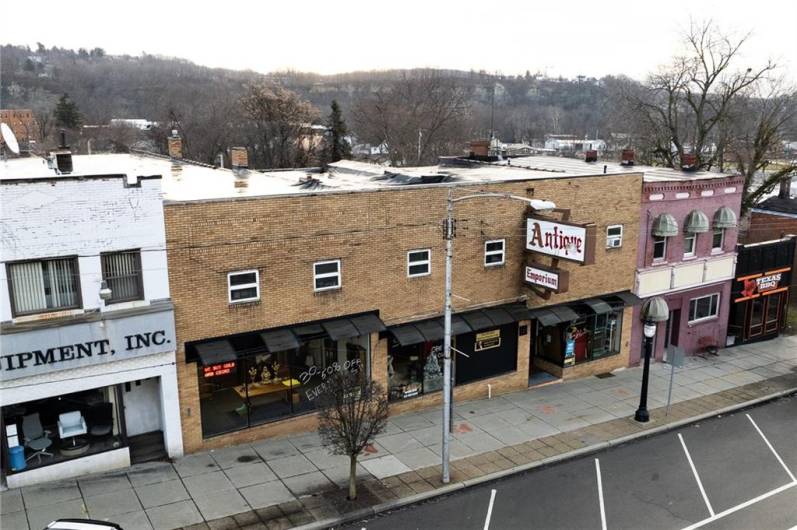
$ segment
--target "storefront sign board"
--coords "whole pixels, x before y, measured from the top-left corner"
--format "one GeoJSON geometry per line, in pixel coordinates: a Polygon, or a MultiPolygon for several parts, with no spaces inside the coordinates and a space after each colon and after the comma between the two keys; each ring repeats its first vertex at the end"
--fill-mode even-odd
{"type": "Polygon", "coordinates": [[[173,310],[163,311],[63,326],[37,329],[4,335],[0,355],[0,382],[64,370],[84,367],[153,354],[174,351],[176,342],[175,338],[173,310]]]}
{"type": "Polygon", "coordinates": [[[561,259],[565,259],[583,264],[594,264],[595,248],[595,227],[594,223],[576,224],[559,221],[554,221],[538,217],[530,216],[527,220],[526,246],[527,250],[561,259]]]}
{"type": "Polygon", "coordinates": [[[556,268],[549,268],[535,264],[525,266],[525,282],[531,285],[539,286],[557,293],[562,293],[567,292],[569,285],[569,271],[556,268]]]}
{"type": "Polygon", "coordinates": [[[474,351],[480,351],[500,347],[501,344],[500,329],[495,329],[495,330],[479,333],[477,333],[475,342],[474,351]]]}
{"type": "Polygon", "coordinates": [[[203,374],[204,378],[211,378],[229,374],[233,373],[236,368],[236,361],[231,361],[229,362],[207,366],[203,366],[203,374]]]}
{"type": "Polygon", "coordinates": [[[740,302],[775,293],[787,289],[782,283],[784,273],[787,273],[792,269],[788,268],[779,269],[756,274],[748,275],[736,278],[741,285],[740,295],[733,302],[740,302]]]}

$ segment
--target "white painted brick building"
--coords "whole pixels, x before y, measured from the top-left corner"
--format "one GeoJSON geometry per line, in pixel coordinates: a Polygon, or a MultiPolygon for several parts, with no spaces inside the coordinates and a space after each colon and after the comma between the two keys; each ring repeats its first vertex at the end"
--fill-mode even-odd
{"type": "Polygon", "coordinates": [[[171,458],[183,455],[174,356],[174,317],[169,292],[162,201],[162,176],[173,168],[168,160],[122,155],[73,156],[74,172],[60,175],[40,159],[17,159],[0,164],[0,285],[0,332],[0,402],[2,406],[3,480],[11,487],[126,466],[138,457],[148,458],[161,450],[171,458]]]}

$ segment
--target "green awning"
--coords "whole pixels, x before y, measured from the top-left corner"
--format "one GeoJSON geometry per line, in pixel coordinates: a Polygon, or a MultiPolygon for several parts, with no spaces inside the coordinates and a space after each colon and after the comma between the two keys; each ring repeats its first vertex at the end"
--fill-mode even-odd
{"type": "Polygon", "coordinates": [[[734,228],[737,226],[737,217],[733,210],[727,207],[721,207],[715,212],[713,222],[713,227],[721,229],[734,228]]]}
{"type": "Polygon", "coordinates": [[[688,215],[686,219],[684,229],[686,233],[694,234],[699,233],[706,233],[709,229],[709,221],[707,216],[700,210],[692,210],[688,215]]]}
{"type": "Polygon", "coordinates": [[[667,213],[662,213],[654,219],[652,229],[652,235],[660,237],[672,237],[678,235],[678,223],[672,215],[667,213]]]}

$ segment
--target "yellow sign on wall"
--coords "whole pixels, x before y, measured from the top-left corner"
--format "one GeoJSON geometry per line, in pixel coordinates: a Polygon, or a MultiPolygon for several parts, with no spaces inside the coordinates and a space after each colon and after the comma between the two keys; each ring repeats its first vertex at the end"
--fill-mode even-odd
{"type": "Polygon", "coordinates": [[[476,351],[480,351],[499,347],[501,344],[500,329],[493,330],[476,334],[476,339],[474,349],[476,351]]]}

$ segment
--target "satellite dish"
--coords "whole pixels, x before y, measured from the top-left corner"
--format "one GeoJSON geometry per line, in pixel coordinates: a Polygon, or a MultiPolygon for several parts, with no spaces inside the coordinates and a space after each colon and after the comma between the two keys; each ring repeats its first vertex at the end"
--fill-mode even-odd
{"type": "Polygon", "coordinates": [[[15,136],[13,132],[9,126],[5,123],[0,123],[0,136],[11,151],[16,154],[20,153],[19,145],[15,136]]]}

